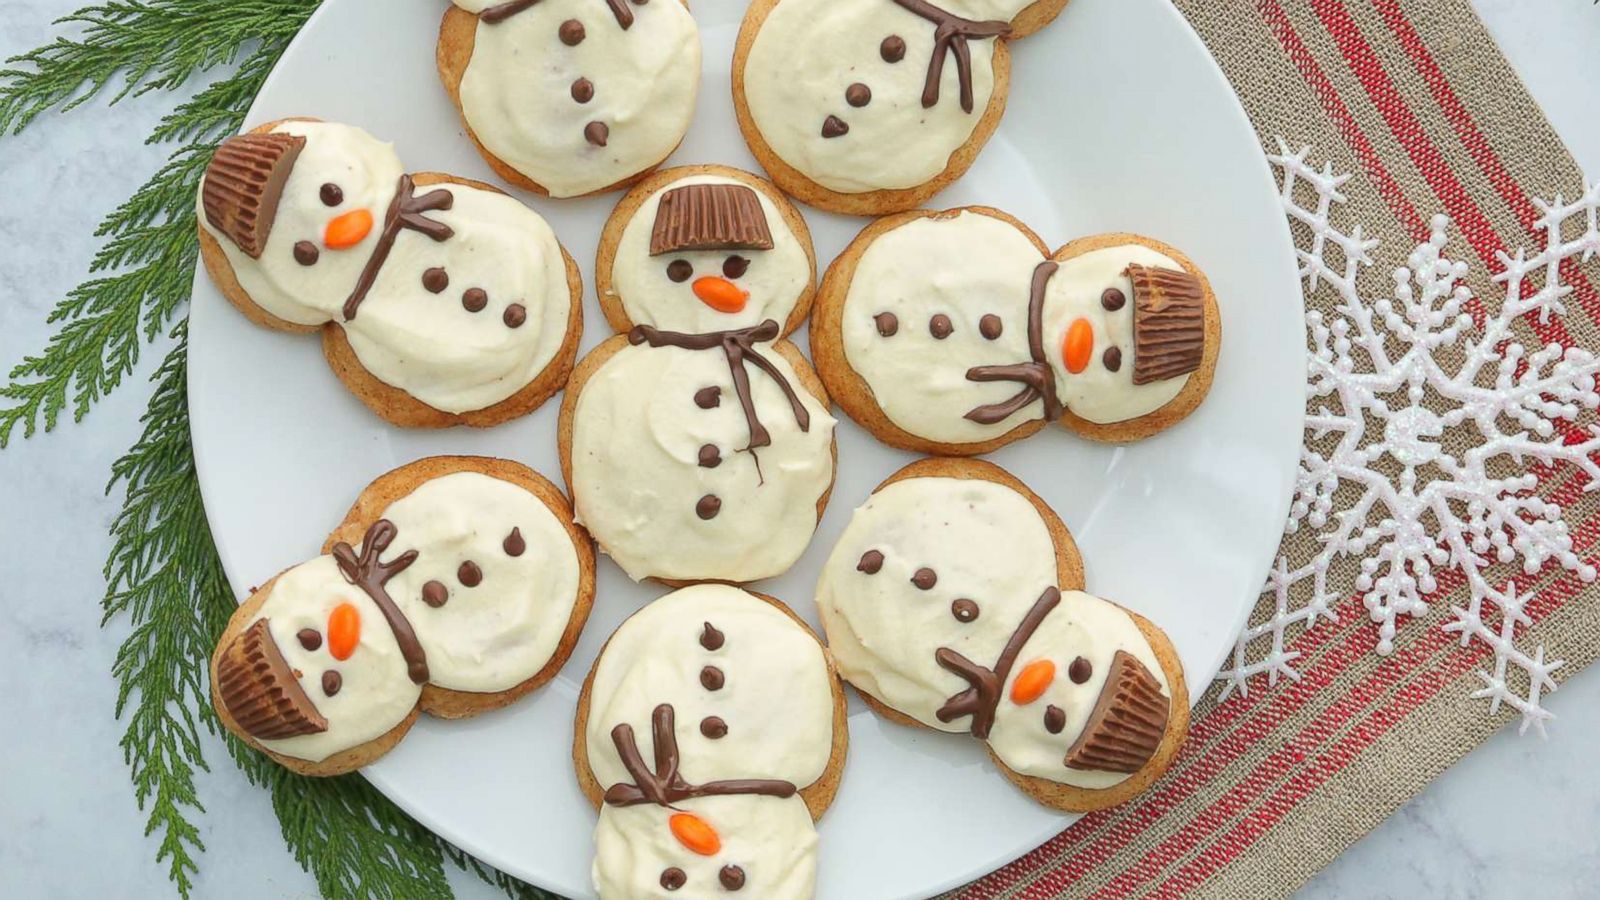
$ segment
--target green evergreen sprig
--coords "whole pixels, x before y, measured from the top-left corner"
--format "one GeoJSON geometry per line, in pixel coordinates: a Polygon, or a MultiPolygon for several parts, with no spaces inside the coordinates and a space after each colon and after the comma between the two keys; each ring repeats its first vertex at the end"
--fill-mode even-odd
{"type": "Polygon", "coordinates": [[[116,714],[128,723],[121,742],[140,808],[148,811],[146,835],[159,835],[158,851],[179,896],[190,897],[204,847],[196,820],[204,811],[194,775],[205,768],[203,733],[220,734],[232,759],[251,782],[268,789],[286,846],[329,898],[448,898],[447,862],[516,897],[538,900],[552,896],[484,865],[408,818],[359,775],[316,780],[292,774],[219,728],[202,676],[214,641],[235,606],[205,518],[191,447],[186,390],[187,332],[186,306],[198,257],[194,201],[201,175],[219,139],[237,131],[264,78],[320,0],[232,0],[223,8],[213,0],[129,0],[90,6],[60,21],[80,32],[14,58],[0,74],[0,136],[18,132],[50,109],[72,110],[121,81],[109,102],[176,87],[222,66],[224,73],[159,123],[149,141],[184,143],[131,198],[106,217],[95,233],[104,240],[86,280],[59,302],[48,319],[57,329],[42,350],[23,359],[0,392],[0,449],[20,423],[24,437],[55,427],[68,404],[79,421],[136,366],[142,346],[167,334],[174,343],[156,372],[140,438],[114,466],[108,490],[125,490],[124,508],[113,524],[103,622],[126,621],[131,629],[112,666],[119,685],[116,714]]]}

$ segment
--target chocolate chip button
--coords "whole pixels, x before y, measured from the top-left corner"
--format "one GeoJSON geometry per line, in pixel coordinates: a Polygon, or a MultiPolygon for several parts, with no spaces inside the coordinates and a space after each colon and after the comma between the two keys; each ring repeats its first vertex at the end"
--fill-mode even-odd
{"type": "Polygon", "coordinates": [[[582,22],[575,19],[568,19],[559,26],[558,35],[562,43],[568,46],[576,46],[584,40],[586,35],[586,30],[582,22]]]}
{"type": "Polygon", "coordinates": [[[929,327],[930,334],[937,340],[942,340],[950,336],[953,331],[953,325],[949,317],[943,314],[937,314],[930,318],[929,327]]]}
{"type": "Polygon", "coordinates": [[[705,690],[712,691],[720,691],[725,684],[725,674],[715,666],[705,666],[700,673],[700,681],[705,690]]]}
{"type": "Polygon", "coordinates": [[[464,562],[458,567],[457,578],[463,586],[470,588],[474,587],[481,583],[483,576],[481,568],[475,563],[469,560],[464,562]]]}
{"type": "Polygon", "coordinates": [[[580,77],[573,82],[570,89],[572,99],[578,103],[585,104],[594,98],[594,84],[586,78],[580,77]]]}
{"type": "Polygon", "coordinates": [[[849,130],[848,124],[834,115],[829,115],[825,119],[821,128],[821,136],[824,138],[835,138],[847,134],[849,130]]]}
{"type": "Polygon", "coordinates": [[[904,40],[900,36],[892,35],[883,39],[880,45],[880,55],[883,60],[890,63],[897,63],[904,58],[906,47],[904,40]]]}
{"type": "Polygon", "coordinates": [[[978,605],[972,600],[963,598],[955,600],[952,604],[952,616],[962,623],[969,623],[977,619],[980,613],[978,605]]]}
{"type": "Polygon", "coordinates": [[[584,136],[587,142],[598,147],[606,147],[610,130],[605,123],[595,121],[587,124],[584,129],[584,136]]]}
{"type": "Polygon", "coordinates": [[[715,740],[726,736],[728,732],[728,726],[724,720],[716,716],[708,716],[700,722],[700,731],[706,738],[715,740]]]}
{"type": "Polygon", "coordinates": [[[712,494],[706,494],[696,503],[696,514],[703,520],[709,520],[713,518],[720,512],[721,504],[721,499],[712,494]]]}
{"type": "Polygon", "coordinates": [[[448,589],[442,582],[435,580],[430,580],[423,586],[421,594],[423,601],[432,608],[440,608],[448,601],[448,589]]]}
{"type": "Polygon", "coordinates": [[[711,409],[720,406],[721,388],[714,386],[699,389],[694,396],[694,402],[700,409],[711,409]]]}
{"type": "Polygon", "coordinates": [[[914,586],[925,591],[934,587],[937,582],[937,574],[930,568],[924,567],[918,569],[914,574],[911,580],[914,586]]]}
{"type": "Polygon", "coordinates": [[[527,316],[525,307],[520,304],[509,305],[503,314],[503,321],[506,326],[513,329],[518,328],[525,323],[527,316]]]}
{"type": "Polygon", "coordinates": [[[858,82],[848,86],[845,93],[846,102],[851,106],[858,108],[866,106],[870,102],[872,95],[871,89],[866,84],[858,82]]]}
{"type": "Polygon", "coordinates": [[[486,292],[479,288],[471,288],[464,292],[462,298],[462,305],[468,312],[479,312],[486,308],[488,297],[486,292]]]}
{"type": "Polygon", "coordinates": [[[868,550],[861,556],[857,567],[858,571],[871,575],[880,571],[884,561],[884,554],[877,550],[868,550]]]}
{"type": "Polygon", "coordinates": [[[887,312],[883,312],[874,316],[874,321],[880,336],[889,337],[897,333],[898,329],[898,319],[893,313],[887,312]]]}
{"type": "Polygon", "coordinates": [[[1000,316],[993,314],[986,314],[980,318],[979,326],[980,334],[987,340],[997,340],[1003,332],[1003,324],[1000,316]]]}
{"type": "Polygon", "coordinates": [[[721,463],[720,450],[713,444],[709,444],[702,445],[698,452],[698,466],[705,468],[715,468],[721,463]]]}
{"type": "Polygon", "coordinates": [[[507,556],[519,557],[526,551],[526,542],[519,529],[515,526],[503,542],[502,547],[507,556]]]}
{"type": "Polygon", "coordinates": [[[448,287],[449,279],[447,272],[443,267],[432,267],[424,271],[421,281],[424,288],[431,293],[436,294],[440,293],[448,287]]]}

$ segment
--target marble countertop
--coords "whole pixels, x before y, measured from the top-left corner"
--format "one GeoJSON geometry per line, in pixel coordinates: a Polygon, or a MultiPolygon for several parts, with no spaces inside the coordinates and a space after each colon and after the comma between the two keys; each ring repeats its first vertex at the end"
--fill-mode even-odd
{"type": "MultiPolygon", "coordinates": [[[[146,348],[127,386],[99,404],[87,420],[0,450],[0,822],[0,897],[169,896],[165,864],[155,862],[156,839],[146,838],[117,741],[124,726],[113,719],[116,686],[107,673],[127,626],[98,627],[107,531],[120,499],[103,492],[111,462],[134,440],[148,391],[146,380],[167,348],[164,340],[146,348]]],[[[1436,781],[1304,887],[1304,897],[1415,897],[1594,896],[1600,889],[1600,780],[1593,777],[1593,748],[1600,743],[1600,671],[1586,671],[1565,684],[1547,703],[1557,717],[1548,742],[1504,730],[1436,781]]],[[[49,332],[44,319],[58,298],[82,279],[97,244],[91,235],[98,221],[162,163],[169,149],[141,144],[153,123],[183,100],[179,94],[155,94],[107,109],[98,103],[72,116],[48,116],[20,136],[0,139],[0,357],[6,369],[43,344],[49,332]]],[[[1587,0],[1474,0],[1497,39],[1587,173],[1600,178],[1600,77],[1600,11],[1587,0]]],[[[314,897],[315,885],[284,851],[266,793],[247,785],[213,739],[207,751],[218,767],[198,779],[210,812],[199,820],[206,848],[195,894],[201,897],[314,897]]],[[[0,57],[31,49],[55,34],[51,22],[85,0],[9,0],[0,23],[0,57]]],[[[457,877],[459,897],[501,896],[476,882],[457,877]]]]}

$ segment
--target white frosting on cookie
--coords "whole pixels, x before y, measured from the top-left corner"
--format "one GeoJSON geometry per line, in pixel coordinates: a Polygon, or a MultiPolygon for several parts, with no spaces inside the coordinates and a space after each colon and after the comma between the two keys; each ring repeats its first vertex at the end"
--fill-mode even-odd
{"type": "Polygon", "coordinates": [[[197,198],[200,225],[218,242],[239,283],[253,302],[278,318],[300,325],[320,325],[336,317],[376,245],[384,213],[394,196],[403,167],[391,144],[379,141],[358,127],[326,122],[290,121],[277,124],[271,132],[307,138],[287,179],[261,258],[251,259],[209,221],[197,198]],[[376,224],[361,242],[346,250],[330,250],[322,243],[328,223],[338,215],[362,209],[371,211],[376,224]],[[295,245],[306,240],[320,251],[315,265],[303,265],[295,259],[295,245]],[[324,185],[335,185],[342,194],[342,202],[329,207],[321,198],[324,185]]]}
{"type": "Polygon", "coordinates": [[[662,196],[671,189],[694,184],[745,184],[734,178],[700,173],[675,180],[654,192],[640,205],[618,239],[612,271],[612,289],[632,323],[694,333],[754,326],[769,318],[785,324],[812,276],[812,264],[806,248],[787,224],[776,203],[764,192],[756,190],[774,245],[771,250],[697,250],[650,256],[650,240],[662,196]],[[702,276],[725,276],[724,264],[734,256],[748,261],[748,268],[732,282],[750,293],[745,307],[737,313],[721,312],[696,298],[691,285],[702,276]],[[692,265],[692,275],[677,283],[668,277],[667,267],[679,259],[692,265]]]}
{"type": "MultiPolygon", "coordinates": [[[[970,686],[967,680],[938,664],[936,651],[948,647],[979,666],[996,667],[1004,648],[1040,597],[1057,583],[1056,551],[1045,521],[1027,498],[1006,486],[982,479],[915,477],[882,487],[855,513],[823,569],[816,601],[840,675],[873,697],[931,727],[952,732],[970,731],[970,715],[940,722],[936,711],[970,686]],[[930,589],[920,589],[911,579],[925,566],[938,576],[930,589]],[[976,616],[964,620],[955,615],[958,600],[976,603],[976,616]],[[862,558],[871,550],[883,555],[876,572],[862,558]]],[[[1003,685],[988,742],[998,757],[1015,771],[1085,788],[1106,788],[1127,778],[1126,773],[1069,769],[1064,760],[1084,730],[1120,649],[1144,664],[1170,698],[1165,672],[1140,628],[1124,609],[1084,592],[1066,590],[1021,649],[1003,685]],[[1012,700],[1012,687],[1031,661],[1050,660],[1056,673],[1043,694],[1023,705],[1012,700]],[[1062,709],[1062,727],[1052,733],[1045,725],[1046,710],[1052,705],[1062,709]],[[1071,666],[1081,656],[1092,669],[1082,684],[1072,681],[1071,666]]]]}
{"type": "Polygon", "coordinates": [[[973,366],[1018,363],[1028,361],[1027,314],[1032,271],[1044,258],[1026,235],[1006,221],[964,210],[951,218],[917,218],[876,237],[861,255],[843,305],[841,329],[846,361],[867,384],[885,417],[907,432],[935,441],[957,443],[990,440],[1043,415],[1041,401],[1031,402],[997,424],[985,425],[963,418],[973,407],[1006,401],[1022,387],[1014,381],[973,382],[966,375],[973,366]],[[1001,333],[994,341],[981,336],[980,321],[986,313],[1000,317],[1001,333]],[[936,339],[929,330],[934,315],[947,315],[953,329],[945,339],[936,339]],[[876,317],[884,312],[894,316],[897,330],[889,337],[882,336],[876,317]]]}
{"type": "Polygon", "coordinates": [[[817,524],[817,502],[832,484],[834,418],[802,384],[788,361],[766,342],[754,346],[789,383],[809,414],[809,431],[801,430],[788,400],[771,376],[747,361],[751,396],[760,420],[771,435],[771,445],[745,453],[751,437],[735,389],[727,357],[720,348],[697,350],[631,344],[614,354],[583,384],[576,407],[570,453],[573,496],[578,519],[631,578],[754,580],[785,572],[805,549],[817,524]],[[707,388],[719,388],[718,404],[709,410],[698,407],[695,394],[707,388]],[[707,520],[696,509],[707,495],[719,499],[721,508],[707,520]],[[713,467],[700,465],[700,454],[707,444],[715,448],[720,461],[713,467]]]}
{"type": "Polygon", "coordinates": [[[460,471],[427,481],[386,509],[382,516],[396,525],[398,534],[386,557],[417,548],[419,559],[388,582],[387,591],[410,621],[425,651],[432,685],[459,691],[496,692],[511,689],[540,671],[553,657],[573,612],[580,582],[580,564],[571,537],[550,507],[521,486],[476,472],[460,471]],[[445,605],[436,608],[423,601],[423,585],[438,580],[449,591],[445,605]],[[475,566],[482,581],[469,588],[459,577],[465,563],[475,566]],[[514,528],[521,540],[522,551],[513,557],[505,545],[514,528]]]}
{"type": "Polygon", "coordinates": [[[989,744],[1004,763],[1015,771],[1085,788],[1102,789],[1126,780],[1128,773],[1067,768],[1063,761],[1083,730],[1105,686],[1115,653],[1122,650],[1139,660],[1161,686],[1163,693],[1170,697],[1165,671],[1140,629],[1127,612],[1112,603],[1080,591],[1069,591],[1026,643],[1003,690],[989,744]],[[1046,658],[1054,664],[1056,673],[1044,695],[1022,706],[1009,699],[1012,685],[1028,662],[1046,658]],[[1054,735],[1045,727],[1044,716],[1049,705],[1063,710],[1065,726],[1054,735]],[[1092,667],[1089,678],[1082,684],[1075,683],[1068,674],[1073,661],[1081,657],[1092,667]]]}
{"type": "Polygon", "coordinates": [[[897,481],[878,490],[855,512],[824,567],[817,589],[818,608],[839,673],[848,681],[892,707],[935,729],[962,733],[971,726],[967,717],[944,723],[934,715],[948,699],[968,687],[965,680],[937,664],[934,650],[946,646],[981,664],[992,666],[1016,627],[1044,590],[1057,584],[1056,556],[1051,536],[1039,514],[1025,497],[999,483],[978,479],[922,477],[897,481]],[[954,618],[953,603],[962,598],[977,604],[978,616],[966,624],[954,618]],[[931,568],[938,579],[930,590],[921,590],[910,581],[921,568],[931,568]],[[872,575],[857,568],[869,550],[883,554],[882,567],[872,575]]]}
{"type": "Polygon", "coordinates": [[[278,740],[262,740],[262,745],[276,753],[314,762],[381,736],[405,719],[415,706],[422,688],[408,677],[406,661],[377,604],[360,589],[346,582],[332,556],[322,555],[280,574],[256,615],[244,627],[266,618],[270,635],[307,697],[329,724],[325,731],[278,740]],[[341,604],[351,604],[360,615],[359,641],[349,658],[337,661],[331,654],[328,632],[328,616],[341,604]],[[332,697],[323,690],[323,674],[329,671],[337,672],[342,682],[332,697]],[[317,650],[306,650],[297,636],[305,628],[318,633],[317,650]]]}
{"type": "Polygon", "coordinates": [[[352,347],[364,368],[381,380],[442,411],[457,413],[486,408],[515,394],[538,376],[562,348],[573,306],[564,257],[554,234],[543,218],[507,195],[453,184],[417,188],[418,195],[443,187],[455,196],[453,208],[427,214],[454,229],[454,236],[440,243],[412,230],[402,230],[371,291],[352,321],[343,323],[352,347]],[[444,267],[450,284],[435,295],[422,284],[425,270],[444,267]],[[476,313],[464,307],[464,292],[475,288],[487,293],[486,307],[476,313]],[[523,307],[522,325],[512,328],[506,314],[513,305],[523,307]]]}
{"type": "Polygon", "coordinates": [[[675,811],[651,804],[628,807],[603,806],[595,833],[596,855],[591,875],[601,900],[623,900],[748,897],[764,900],[810,900],[815,890],[817,836],[804,802],[797,796],[784,799],[756,796],[728,796],[690,799],[677,804],[677,809],[700,817],[716,831],[722,844],[718,852],[706,857],[686,849],[672,834],[669,822],[675,811]],[[743,878],[742,887],[734,894],[720,883],[723,868],[736,866],[743,878]],[[674,867],[683,873],[682,887],[670,891],[662,885],[663,874],[674,867]]]}
{"type": "MultiPolygon", "coordinates": [[[[941,76],[938,103],[925,109],[921,99],[934,44],[936,25],[889,0],[840,3],[835,0],[782,0],[770,11],[750,47],[744,73],[744,90],[751,119],[777,157],[822,186],[842,194],[908,188],[928,182],[944,170],[952,153],[967,142],[988,106],[994,85],[992,62],[996,40],[975,38],[966,42],[971,56],[973,106],[969,113],[961,105],[955,53],[948,53],[941,76]],[[904,40],[904,57],[897,62],[886,61],[880,51],[881,42],[892,35],[904,40]],[[846,103],[846,89],[859,82],[871,90],[870,102],[859,108],[846,103]],[[831,114],[848,126],[848,133],[828,139],[822,136],[823,123],[831,114]]],[[[961,16],[1006,19],[1028,4],[1022,0],[941,4],[961,16]]]]}
{"type": "Polygon", "coordinates": [[[1182,266],[1163,254],[1137,243],[1092,251],[1061,263],[1046,289],[1043,320],[1044,345],[1055,375],[1059,400],[1077,416],[1098,424],[1127,421],[1157,410],[1176,397],[1187,383],[1190,375],[1139,385],[1134,385],[1133,296],[1131,281],[1123,272],[1130,263],[1182,271],[1182,266]],[[1076,375],[1067,371],[1060,351],[1069,325],[1080,317],[1090,321],[1095,344],[1086,368],[1076,375]],[[1102,292],[1111,287],[1121,291],[1126,301],[1119,310],[1107,311],[1101,303],[1102,292]],[[1121,365],[1115,373],[1104,364],[1104,352],[1112,346],[1121,349],[1121,365]]]}
{"type": "Polygon", "coordinates": [[[620,723],[631,724],[642,758],[654,760],[651,719],[654,709],[665,702],[673,707],[682,775],[692,784],[731,779],[781,779],[803,789],[822,777],[832,750],[834,705],[831,681],[822,647],[810,632],[778,608],[739,589],[718,583],[691,586],[663,596],[631,616],[610,638],[595,669],[590,689],[586,735],[588,763],[602,789],[633,780],[621,763],[610,732],[620,723]],[[699,726],[710,715],[726,722],[727,734],[719,739],[706,738],[699,726]],[[720,690],[708,690],[701,677],[706,666],[715,667],[725,679],[720,690]],[[701,643],[707,622],[723,635],[722,645],[713,651],[701,643]]]}
{"type": "Polygon", "coordinates": [[[392,149],[356,127],[329,123],[292,121],[279,124],[273,131],[307,138],[292,169],[260,260],[245,255],[200,214],[202,225],[218,240],[241,286],[257,304],[281,319],[305,325],[340,323],[363,367],[376,378],[441,411],[459,413],[490,407],[523,389],[548,366],[562,347],[573,306],[562,249],[545,219],[507,195],[454,183],[417,187],[417,197],[442,189],[454,197],[450,208],[425,212],[424,217],[449,226],[454,234],[440,242],[413,229],[401,229],[353,321],[345,321],[343,308],[375,250],[402,171],[392,149]],[[325,233],[334,218],[362,210],[371,214],[372,228],[360,242],[344,250],[327,247],[325,233]],[[449,282],[438,294],[424,286],[425,271],[442,267],[449,282]],[[464,293],[471,288],[488,292],[484,307],[475,313],[464,306],[464,293]],[[308,265],[296,258],[297,243],[315,247],[315,261],[308,265]],[[336,186],[342,199],[331,207],[324,200],[324,185],[336,186]],[[523,323],[513,328],[507,315],[513,305],[521,306],[523,323]]]}
{"type": "MultiPolygon", "coordinates": [[[[479,21],[472,56],[460,82],[460,103],[466,123],[488,151],[560,198],[597,191],[655,166],[672,152],[687,130],[695,108],[700,72],[701,50],[697,26],[685,6],[675,0],[626,4],[634,19],[625,30],[603,0],[543,0],[495,24],[479,21]],[[563,22],[574,19],[583,25],[583,39],[571,47],[559,37],[563,22]],[[596,121],[609,129],[604,147],[586,140],[585,128],[596,121]],[[572,84],[582,77],[592,85],[592,100],[578,102],[572,84]]],[[[497,4],[497,0],[455,0],[457,6],[474,13],[497,4]]]]}

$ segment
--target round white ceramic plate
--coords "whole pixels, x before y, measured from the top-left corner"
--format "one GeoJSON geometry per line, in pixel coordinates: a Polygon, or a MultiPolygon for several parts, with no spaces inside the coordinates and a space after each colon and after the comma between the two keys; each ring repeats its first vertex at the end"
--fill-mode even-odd
{"type": "MultiPolygon", "coordinates": [[[[940,206],[987,203],[1017,214],[1053,246],[1087,233],[1131,229],[1180,246],[1206,269],[1220,299],[1225,338],[1213,390],[1197,414],[1165,435],[1124,449],[1090,444],[1054,427],[992,456],[1053,504],[1071,528],[1085,557],[1089,588],[1147,615],[1166,629],[1181,653],[1192,695],[1206,690],[1256,597],[1279,539],[1300,444],[1304,376],[1302,310],[1293,253],[1270,175],[1246,117],[1205,49],[1165,0],[1073,0],[1057,22],[1015,46],[1012,92],[1005,121],[968,175],[934,201],[940,206]]],[[[403,432],[381,423],[336,382],[314,337],[258,329],[234,312],[201,273],[192,312],[189,386],[195,451],[208,514],[227,574],[237,593],[312,555],[368,480],[414,458],[440,453],[490,454],[520,460],[559,480],[555,441],[558,399],[521,420],[488,431],[403,432]]],[[[417,819],[480,858],[518,877],[571,896],[590,896],[592,811],[578,791],[570,764],[571,725],[578,688],[602,642],[626,615],[664,590],[630,582],[610,561],[602,561],[595,610],[576,652],[557,682],[511,708],[463,722],[424,721],[366,775],[417,819]]],[[[1000,777],[975,740],[886,724],[852,699],[850,754],[838,800],[821,823],[821,898],[922,897],[986,873],[1045,841],[1072,819],[1036,805],[1000,777]]],[[[295,114],[353,123],[395,143],[406,167],[495,180],[468,142],[434,71],[434,42],[445,0],[328,0],[289,49],[251,111],[249,124],[295,114]]],[[[878,482],[911,459],[842,421],[834,498],[807,553],[789,574],[761,585],[815,623],[813,591],[820,566],[852,511],[878,482]]],[[[742,2],[693,0],[704,41],[705,70],[697,118],[672,163],[719,162],[755,169],[733,121],[728,72],[742,2]]],[[[610,335],[592,294],[592,260],[613,196],[577,201],[532,200],[586,272],[586,350],[610,335]]],[[[821,264],[831,260],[865,221],[807,211],[821,264]]]]}

